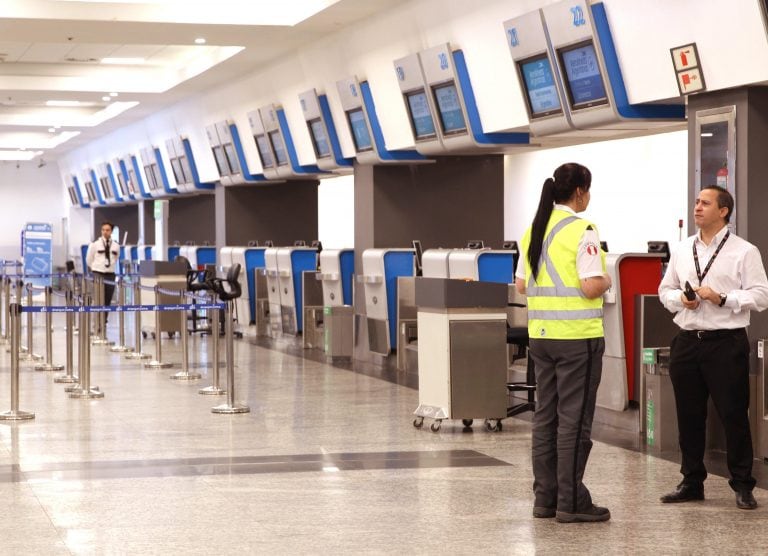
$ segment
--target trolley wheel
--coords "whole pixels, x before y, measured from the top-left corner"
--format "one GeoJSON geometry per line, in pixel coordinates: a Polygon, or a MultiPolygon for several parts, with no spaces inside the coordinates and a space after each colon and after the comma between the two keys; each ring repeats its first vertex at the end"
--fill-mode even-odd
{"type": "Polygon", "coordinates": [[[413,426],[416,428],[420,428],[423,426],[424,418],[425,417],[416,417],[413,421],[413,426]]]}
{"type": "Polygon", "coordinates": [[[498,432],[502,430],[502,424],[500,419],[485,419],[485,426],[486,430],[493,432],[498,432]]]}
{"type": "Polygon", "coordinates": [[[462,419],[462,422],[464,426],[468,428],[472,426],[473,424],[473,419],[462,419]]]}
{"type": "Polygon", "coordinates": [[[433,432],[437,432],[440,430],[441,426],[441,420],[435,420],[430,426],[430,430],[433,432]]]}

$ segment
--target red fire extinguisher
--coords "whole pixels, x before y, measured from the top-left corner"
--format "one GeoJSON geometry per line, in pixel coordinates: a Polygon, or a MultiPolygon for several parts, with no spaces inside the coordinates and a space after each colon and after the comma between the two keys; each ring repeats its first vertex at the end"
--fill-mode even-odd
{"type": "Polygon", "coordinates": [[[723,166],[717,171],[716,176],[716,185],[723,188],[727,188],[728,178],[728,174],[727,163],[723,163],[723,166]]]}

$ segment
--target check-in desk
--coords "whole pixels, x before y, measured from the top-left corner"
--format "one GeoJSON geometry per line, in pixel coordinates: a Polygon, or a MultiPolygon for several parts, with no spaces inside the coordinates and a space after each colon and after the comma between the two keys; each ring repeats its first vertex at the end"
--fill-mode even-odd
{"type": "Polygon", "coordinates": [[[317,249],[310,247],[286,247],[277,249],[278,280],[280,291],[280,311],[283,333],[296,335],[302,332],[303,316],[302,272],[316,270],[317,264],[317,249]]]}
{"type": "Polygon", "coordinates": [[[415,412],[414,426],[421,427],[424,418],[434,419],[431,429],[437,432],[443,419],[461,419],[470,424],[470,420],[481,418],[499,421],[507,416],[507,350],[506,339],[508,286],[498,283],[429,278],[415,278],[415,298],[418,309],[419,340],[418,345],[419,387],[419,405],[415,412]]]}
{"type": "Polygon", "coordinates": [[[320,253],[320,265],[321,271],[318,276],[321,282],[323,310],[323,349],[328,357],[351,357],[353,346],[354,311],[352,305],[352,282],[354,271],[354,251],[350,249],[326,249],[320,253]]]}
{"type": "Polygon", "coordinates": [[[269,336],[276,337],[282,332],[281,303],[281,291],[279,277],[280,271],[278,268],[278,248],[267,248],[265,251],[265,274],[267,289],[269,312],[269,336]]]}
{"type": "Polygon", "coordinates": [[[306,349],[322,349],[324,341],[323,294],[320,274],[316,269],[302,272],[302,283],[303,317],[302,346],[306,349]]]}
{"type": "Polygon", "coordinates": [[[387,356],[392,349],[396,349],[397,331],[397,323],[398,277],[414,276],[414,251],[410,249],[368,249],[363,252],[363,274],[357,279],[363,284],[364,290],[369,351],[387,356]]]}
{"type": "Polygon", "coordinates": [[[514,276],[516,252],[510,250],[472,249],[457,249],[451,251],[448,258],[449,277],[459,279],[471,279],[486,282],[494,282],[508,284],[514,283],[514,276]]]}
{"type": "MultiPolygon", "coordinates": [[[[157,287],[169,290],[186,290],[186,264],[179,262],[157,261],[143,261],[139,264],[140,284],[145,287],[157,287]]],[[[155,315],[151,313],[146,313],[146,317],[142,315],[142,332],[157,335],[159,331],[171,334],[181,331],[180,320],[178,313],[172,311],[160,312],[160,331],[155,330],[155,315]]],[[[179,304],[179,297],[162,294],[156,295],[154,291],[142,290],[138,302],[142,304],[152,305],[161,304],[179,304]]]]}

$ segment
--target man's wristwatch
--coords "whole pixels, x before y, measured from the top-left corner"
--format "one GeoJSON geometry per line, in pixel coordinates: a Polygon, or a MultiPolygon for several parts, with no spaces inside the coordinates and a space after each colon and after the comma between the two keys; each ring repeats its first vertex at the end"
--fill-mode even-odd
{"type": "Polygon", "coordinates": [[[719,307],[723,307],[725,305],[727,298],[727,294],[723,293],[721,293],[719,294],[720,300],[719,307]]]}

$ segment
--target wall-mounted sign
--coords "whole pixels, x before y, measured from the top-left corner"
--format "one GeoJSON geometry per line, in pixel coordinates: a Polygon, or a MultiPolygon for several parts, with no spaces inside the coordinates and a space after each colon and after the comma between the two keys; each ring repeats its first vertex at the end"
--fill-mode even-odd
{"type": "Polygon", "coordinates": [[[33,284],[39,286],[47,286],[51,285],[51,280],[50,276],[38,276],[41,275],[49,275],[52,271],[52,226],[48,223],[26,223],[23,233],[23,249],[24,275],[34,275],[28,279],[33,284]]]}
{"type": "Polygon", "coordinates": [[[706,86],[704,78],[703,72],[700,66],[700,60],[697,49],[696,44],[694,43],[670,49],[674,67],[676,72],[677,82],[681,96],[706,90],[706,86]]]}

